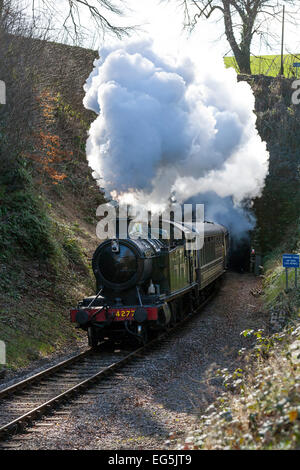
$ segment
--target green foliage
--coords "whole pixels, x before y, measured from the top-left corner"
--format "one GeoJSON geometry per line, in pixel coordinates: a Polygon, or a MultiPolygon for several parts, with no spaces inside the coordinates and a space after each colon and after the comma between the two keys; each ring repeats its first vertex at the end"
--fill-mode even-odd
{"type": "Polygon", "coordinates": [[[15,369],[29,365],[31,361],[40,359],[54,352],[62,344],[77,338],[79,333],[72,326],[66,322],[62,312],[58,312],[55,303],[44,297],[42,300],[30,303],[26,302],[21,302],[16,309],[11,309],[8,317],[6,310],[0,311],[1,339],[6,342],[7,348],[7,365],[8,369],[15,369]]]}
{"type": "Polygon", "coordinates": [[[62,223],[55,222],[56,226],[58,229],[58,234],[64,254],[68,260],[68,261],[84,268],[85,270],[86,265],[83,252],[81,248],[75,235],[75,231],[78,231],[78,227],[71,227],[65,224],[60,224],[62,223]]]}
{"type": "MultiPolygon", "coordinates": [[[[59,92],[56,97],[58,117],[64,120],[75,121],[83,134],[83,132],[89,130],[89,122],[83,117],[82,113],[73,109],[71,105],[65,102],[65,101],[59,92]]],[[[75,136],[75,141],[76,143],[78,138],[78,144],[81,144],[82,135],[81,137],[75,136]]]]}
{"type": "Polygon", "coordinates": [[[45,261],[49,260],[56,252],[56,246],[52,231],[52,225],[50,220],[46,213],[43,199],[34,189],[29,170],[21,162],[20,166],[1,175],[0,180],[0,198],[1,202],[0,213],[0,251],[3,255],[8,252],[14,253],[16,246],[24,252],[35,258],[39,258],[45,261]]]}
{"type": "Polygon", "coordinates": [[[77,235],[81,233],[79,224],[66,224],[58,221],[50,203],[47,203],[34,186],[30,169],[22,159],[16,159],[13,167],[1,174],[0,181],[0,305],[5,305],[5,309],[0,310],[0,323],[1,339],[7,343],[8,368],[16,368],[27,365],[32,361],[51,353],[61,344],[65,344],[69,341],[75,342],[78,335],[65,316],[65,312],[78,300],[78,292],[84,288],[88,294],[94,287],[92,277],[87,265],[88,261],[82,250],[77,235]]]}
{"type": "Polygon", "coordinates": [[[241,332],[241,335],[248,338],[251,337],[255,338],[256,343],[253,349],[252,355],[256,356],[257,359],[264,359],[268,358],[270,353],[273,349],[276,342],[282,341],[282,335],[276,333],[271,336],[264,334],[264,329],[256,330],[245,330],[241,332]]]}
{"type": "Polygon", "coordinates": [[[22,160],[18,160],[15,168],[2,174],[0,178],[0,199],[1,203],[0,210],[0,257],[7,260],[12,259],[16,256],[26,256],[30,259],[36,259],[52,267],[58,275],[69,262],[78,266],[87,272],[87,262],[76,236],[79,229],[57,221],[51,214],[51,207],[35,189],[31,177],[30,170],[22,160]]]}

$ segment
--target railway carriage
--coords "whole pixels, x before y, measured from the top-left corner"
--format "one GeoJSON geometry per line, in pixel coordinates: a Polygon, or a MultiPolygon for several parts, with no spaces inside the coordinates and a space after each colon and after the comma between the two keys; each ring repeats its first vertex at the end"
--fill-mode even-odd
{"type": "Polygon", "coordinates": [[[165,239],[162,227],[152,228],[151,235],[135,229],[135,224],[127,239],[118,238],[107,240],[100,244],[94,254],[92,264],[98,294],[81,300],[76,309],[71,309],[71,320],[87,332],[90,346],[95,347],[102,338],[109,336],[117,337],[129,335],[145,343],[150,332],[166,328],[180,321],[186,315],[195,309],[209,294],[225,271],[227,264],[229,244],[229,235],[226,228],[215,223],[205,222],[201,234],[197,224],[190,225],[172,221],[167,221],[171,233],[165,239]],[[196,236],[204,241],[201,250],[189,249],[196,236]]]}

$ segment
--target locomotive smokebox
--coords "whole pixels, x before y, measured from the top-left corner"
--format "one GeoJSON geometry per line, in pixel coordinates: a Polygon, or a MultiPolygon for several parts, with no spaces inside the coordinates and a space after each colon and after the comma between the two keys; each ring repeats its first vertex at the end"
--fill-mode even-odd
{"type": "Polygon", "coordinates": [[[99,245],[93,256],[92,266],[94,274],[96,278],[98,287],[102,286],[115,291],[122,291],[130,289],[150,278],[152,270],[152,260],[157,254],[155,246],[150,240],[138,239],[134,240],[130,239],[119,239],[118,241],[112,240],[108,240],[99,245]]]}

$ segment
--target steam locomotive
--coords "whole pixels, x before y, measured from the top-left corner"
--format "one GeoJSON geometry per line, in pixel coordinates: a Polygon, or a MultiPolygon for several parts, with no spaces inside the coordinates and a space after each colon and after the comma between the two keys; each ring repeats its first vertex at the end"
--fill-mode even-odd
{"type": "Polygon", "coordinates": [[[109,239],[100,244],[93,255],[92,266],[97,286],[97,294],[79,301],[77,308],[71,310],[71,321],[87,332],[89,345],[93,348],[105,337],[119,338],[128,335],[144,343],[153,332],[167,328],[182,320],[188,313],[194,310],[207,297],[226,270],[229,246],[229,233],[225,227],[211,222],[201,223],[201,231],[198,224],[190,225],[182,222],[172,221],[165,221],[170,229],[166,236],[161,226],[151,228],[151,234],[142,230],[138,222],[134,224],[128,237],[109,239]],[[191,244],[196,237],[202,240],[200,249],[190,249],[191,244]]]}

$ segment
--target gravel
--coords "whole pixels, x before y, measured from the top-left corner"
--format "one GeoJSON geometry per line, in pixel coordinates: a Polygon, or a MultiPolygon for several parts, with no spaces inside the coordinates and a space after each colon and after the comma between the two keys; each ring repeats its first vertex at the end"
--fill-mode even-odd
{"type": "Polygon", "coordinates": [[[197,428],[197,416],[223,391],[221,383],[213,372],[218,368],[236,369],[241,361],[238,351],[242,348],[251,346],[248,340],[240,335],[241,330],[252,328],[267,328],[268,319],[262,308],[261,296],[255,296],[250,292],[261,288],[261,280],[249,274],[239,274],[228,272],[218,294],[184,330],[145,357],[127,366],[105,383],[100,384],[61,409],[60,414],[39,421],[38,426],[31,429],[26,433],[15,437],[9,444],[10,448],[23,449],[108,449],[112,450],[127,449],[167,449],[169,436],[185,434],[188,430],[197,428]]]}

